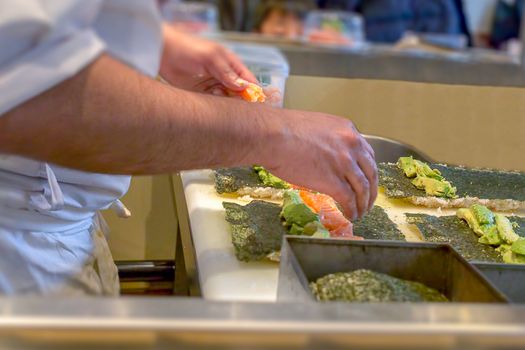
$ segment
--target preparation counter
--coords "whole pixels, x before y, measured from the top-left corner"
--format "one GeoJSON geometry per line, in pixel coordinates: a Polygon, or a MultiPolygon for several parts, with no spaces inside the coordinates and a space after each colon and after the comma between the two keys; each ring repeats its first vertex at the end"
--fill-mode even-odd
{"type": "Polygon", "coordinates": [[[310,305],[289,303],[260,303],[212,302],[196,298],[147,298],[133,297],[111,298],[89,298],[85,297],[54,299],[29,297],[25,298],[0,298],[0,347],[8,349],[189,349],[229,349],[234,348],[265,349],[377,349],[381,348],[400,349],[520,349],[525,342],[525,306],[508,307],[465,304],[439,306],[428,304],[355,305],[347,307],[337,303],[314,303],[310,305]]]}
{"type": "MultiPolygon", "coordinates": [[[[237,301],[276,301],[279,269],[279,263],[267,261],[245,263],[238,261],[234,254],[229,225],[225,220],[225,212],[222,206],[224,200],[246,205],[248,202],[231,197],[221,196],[217,194],[214,188],[213,172],[209,170],[183,172],[173,179],[179,219],[181,223],[181,236],[187,265],[194,267],[189,273],[194,294],[201,295],[208,300],[237,301]],[[180,212],[187,207],[187,212],[180,212]],[[182,225],[186,220],[187,226],[182,225]]],[[[416,227],[406,222],[405,213],[423,213],[437,216],[446,215],[455,215],[455,209],[438,209],[417,207],[406,203],[400,200],[390,200],[380,191],[376,204],[384,209],[389,217],[403,234],[407,241],[422,241],[421,235],[416,227]]],[[[525,216],[524,212],[514,214],[525,216]]]]}
{"type": "MultiPolygon", "coordinates": [[[[224,198],[217,195],[213,186],[212,171],[208,170],[184,172],[174,178],[176,204],[181,224],[181,235],[185,256],[190,256],[194,254],[194,259],[196,267],[190,278],[193,283],[199,285],[200,292],[205,299],[212,300],[260,301],[275,301],[277,292],[278,264],[270,262],[244,263],[237,260],[235,256],[228,224],[224,218],[224,210],[222,206],[224,198]],[[184,227],[182,221],[189,218],[189,227],[184,227]],[[187,208],[187,216],[179,210],[187,208]]],[[[227,199],[242,204],[244,203],[233,198],[227,199]]],[[[186,261],[191,267],[194,263],[186,261]]]]}
{"type": "MultiPolygon", "coordinates": [[[[191,290],[193,297],[49,298],[27,297],[0,298],[0,347],[12,349],[161,349],[227,349],[234,348],[267,349],[346,349],[351,348],[384,349],[515,349],[522,348],[525,341],[525,305],[487,304],[359,304],[274,302],[278,271],[277,264],[238,263],[233,253],[221,203],[224,198],[215,194],[210,171],[192,171],[173,178],[172,184],[178,199],[177,206],[183,235],[179,241],[177,258],[183,260],[190,280],[194,285],[191,290]]],[[[408,208],[395,209],[387,208],[388,215],[394,219],[408,208]]],[[[401,227],[402,231],[412,240],[418,240],[417,232],[401,227]]],[[[177,271],[184,270],[184,265],[177,265],[177,271]]],[[[386,206],[381,198],[378,203],[386,206]]]]}

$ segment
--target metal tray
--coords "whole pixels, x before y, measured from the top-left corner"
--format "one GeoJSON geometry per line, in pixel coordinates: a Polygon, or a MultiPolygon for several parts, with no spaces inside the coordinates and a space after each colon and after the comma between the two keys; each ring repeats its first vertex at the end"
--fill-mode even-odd
{"type": "Polygon", "coordinates": [[[525,265],[513,264],[490,263],[478,262],[472,262],[473,265],[480,270],[485,277],[504,294],[506,295],[511,302],[520,303],[525,303],[525,265]]]}
{"type": "Polygon", "coordinates": [[[421,151],[407,144],[391,139],[373,135],[363,135],[375,152],[375,158],[376,162],[391,162],[396,163],[400,157],[411,156],[415,158],[428,163],[433,163],[432,159],[421,151]]]}
{"type": "Polygon", "coordinates": [[[385,241],[356,241],[325,239],[316,239],[286,236],[282,244],[277,301],[315,301],[309,287],[309,282],[330,273],[351,271],[359,269],[368,269],[403,279],[417,281],[438,290],[454,302],[508,302],[507,297],[492,285],[481,273],[458,254],[453,248],[446,244],[393,242],[385,241]]]}

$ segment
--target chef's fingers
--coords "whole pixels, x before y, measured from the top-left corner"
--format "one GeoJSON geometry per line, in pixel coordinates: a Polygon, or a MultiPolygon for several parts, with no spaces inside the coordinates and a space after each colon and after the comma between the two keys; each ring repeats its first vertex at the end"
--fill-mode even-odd
{"type": "Polygon", "coordinates": [[[240,91],[244,88],[241,83],[239,83],[240,76],[233,68],[229,63],[228,59],[225,59],[224,54],[219,53],[218,55],[211,60],[210,64],[207,68],[211,76],[218,80],[226,87],[234,91],[240,91]]]}
{"type": "Polygon", "coordinates": [[[217,85],[223,85],[218,80],[213,77],[209,77],[198,81],[198,83],[193,87],[198,91],[204,91],[208,90],[213,87],[217,85]]]}
{"type": "Polygon", "coordinates": [[[226,89],[223,84],[213,77],[209,77],[204,79],[200,81],[194,86],[192,90],[199,92],[207,93],[218,96],[228,96],[228,93],[226,89]]]}
{"type": "Polygon", "coordinates": [[[369,153],[365,152],[359,157],[357,162],[360,168],[365,175],[369,183],[369,201],[367,206],[368,210],[372,209],[372,208],[377,197],[378,189],[378,183],[377,166],[375,161],[369,153]]]}
{"type": "Polygon", "coordinates": [[[355,194],[356,205],[357,209],[357,216],[352,217],[352,220],[362,217],[368,210],[370,195],[370,184],[367,178],[355,160],[350,161],[348,172],[345,175],[345,179],[347,180],[355,194]]]}
{"type": "Polygon", "coordinates": [[[234,55],[228,53],[225,49],[218,52],[218,54],[212,59],[208,68],[210,74],[221,82],[229,89],[236,91],[242,91],[246,86],[239,81],[241,80],[247,80],[240,76],[242,74],[246,74],[243,69],[246,69],[242,63],[238,62],[236,58],[231,59],[234,55]]]}
{"type": "Polygon", "coordinates": [[[365,148],[369,153],[372,157],[372,159],[376,160],[375,159],[375,152],[372,147],[364,137],[363,136],[362,141],[363,145],[365,148]]]}
{"type": "MultiPolygon", "coordinates": [[[[351,219],[351,220],[355,220],[358,216],[358,212],[356,200],[356,195],[353,190],[352,186],[350,185],[346,179],[338,180],[339,184],[335,197],[333,196],[337,203],[338,203],[342,206],[345,216],[351,219]]],[[[337,183],[336,181],[332,183],[337,183]]]]}
{"type": "Polygon", "coordinates": [[[271,87],[272,88],[267,88],[263,89],[264,93],[266,96],[266,101],[263,103],[274,106],[279,106],[282,102],[282,95],[278,89],[271,87]]]}
{"type": "Polygon", "coordinates": [[[228,50],[225,53],[229,60],[230,64],[232,67],[240,77],[240,78],[250,82],[252,83],[259,84],[259,83],[255,76],[238,57],[237,55],[236,55],[232,52],[228,50]]]}

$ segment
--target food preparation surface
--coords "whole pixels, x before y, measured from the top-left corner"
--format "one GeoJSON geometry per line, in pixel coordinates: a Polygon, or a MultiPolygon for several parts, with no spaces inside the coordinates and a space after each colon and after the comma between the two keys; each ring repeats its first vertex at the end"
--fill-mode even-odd
{"type": "MultiPolygon", "coordinates": [[[[231,196],[218,195],[214,187],[213,174],[212,170],[184,171],[181,176],[185,193],[196,256],[202,294],[204,298],[212,300],[265,301],[275,301],[277,296],[277,287],[279,264],[267,261],[245,263],[237,260],[231,240],[230,228],[225,219],[225,212],[221,202],[226,201],[242,204],[248,203],[231,196]]],[[[405,213],[418,213],[438,216],[455,214],[455,209],[441,209],[417,207],[400,200],[388,199],[381,191],[375,204],[385,209],[388,216],[398,227],[408,241],[421,241],[422,237],[417,227],[406,222],[405,213]]]]}
{"type": "Polygon", "coordinates": [[[181,173],[188,210],[197,263],[202,294],[204,298],[213,300],[260,301],[275,301],[277,292],[278,264],[270,262],[244,263],[236,259],[231,241],[229,225],[225,220],[225,213],[222,203],[225,199],[231,202],[242,204],[247,202],[237,200],[233,197],[219,196],[214,189],[212,170],[200,170],[181,173]]]}

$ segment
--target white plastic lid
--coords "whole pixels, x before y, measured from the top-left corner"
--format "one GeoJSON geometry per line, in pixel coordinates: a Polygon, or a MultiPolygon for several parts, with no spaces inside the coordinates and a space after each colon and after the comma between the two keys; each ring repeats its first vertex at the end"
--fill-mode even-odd
{"type": "Polygon", "coordinates": [[[289,77],[289,64],[287,60],[280,50],[275,47],[263,45],[259,45],[227,42],[223,44],[239,56],[239,57],[243,62],[255,75],[264,74],[273,74],[285,77],[289,77]]]}

